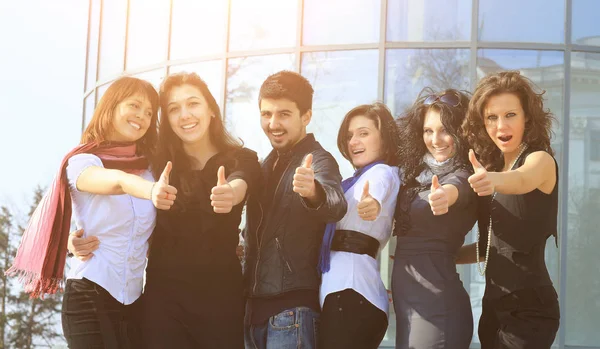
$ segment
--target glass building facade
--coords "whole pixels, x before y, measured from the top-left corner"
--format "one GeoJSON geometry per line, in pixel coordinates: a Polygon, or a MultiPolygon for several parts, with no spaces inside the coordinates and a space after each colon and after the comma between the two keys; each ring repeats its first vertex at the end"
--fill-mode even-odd
{"type": "MultiPolygon", "coordinates": [[[[260,84],[270,74],[283,69],[297,71],[309,79],[315,90],[313,117],[309,128],[325,148],[336,156],[344,177],[352,174],[352,166],[337,152],[336,137],[343,114],[356,105],[381,100],[397,115],[411,103],[423,87],[430,86],[437,90],[450,87],[471,90],[486,73],[502,70],[519,70],[545,90],[546,105],[556,116],[553,145],[560,168],[559,249],[549,240],[547,245],[547,264],[559,294],[561,309],[561,327],[555,344],[556,348],[600,348],[600,271],[600,254],[595,253],[600,244],[600,27],[596,14],[600,13],[600,1],[593,0],[175,0],[89,0],[87,55],[82,128],[88,123],[98,100],[111,82],[123,74],[144,78],[157,86],[167,74],[180,71],[196,71],[207,83],[218,102],[229,129],[263,157],[272,149],[260,128],[257,97],[260,84]]],[[[476,325],[479,319],[484,282],[473,265],[457,267],[471,300],[476,325]]],[[[396,242],[392,239],[379,258],[381,275],[386,285],[390,285],[392,257],[396,242]]],[[[395,322],[393,311],[382,348],[393,347],[395,322]]],[[[475,330],[472,347],[480,347],[475,330]]],[[[471,233],[466,242],[475,240],[471,233]]]]}

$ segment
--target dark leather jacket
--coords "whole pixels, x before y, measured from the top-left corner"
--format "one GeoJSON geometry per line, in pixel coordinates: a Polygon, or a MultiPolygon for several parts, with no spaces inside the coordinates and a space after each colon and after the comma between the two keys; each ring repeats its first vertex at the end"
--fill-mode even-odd
{"type": "MultiPolygon", "coordinates": [[[[311,133],[293,147],[290,159],[277,185],[273,198],[264,198],[262,191],[248,197],[244,235],[246,243],[246,258],[245,277],[247,294],[251,297],[265,297],[276,296],[292,290],[319,290],[320,276],[317,269],[320,248],[326,223],[338,221],[346,214],[347,204],[341,186],[341,177],[337,163],[331,154],[324,150],[311,133]],[[300,167],[305,156],[309,153],[313,153],[312,167],[315,173],[315,179],[325,195],[322,204],[314,209],[298,194],[294,192],[292,183],[296,168],[300,167]],[[265,212],[261,200],[269,200],[269,211],[265,212]]],[[[273,150],[262,164],[264,174],[271,171],[278,154],[273,150]]]]}

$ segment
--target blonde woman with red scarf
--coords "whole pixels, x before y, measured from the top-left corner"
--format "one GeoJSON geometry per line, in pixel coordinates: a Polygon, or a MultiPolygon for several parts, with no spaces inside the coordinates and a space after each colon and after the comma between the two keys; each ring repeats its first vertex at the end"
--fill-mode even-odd
{"type": "Polygon", "coordinates": [[[155,226],[156,208],[168,210],[174,202],[177,190],[169,184],[169,175],[172,165],[168,162],[158,181],[154,181],[150,167],[152,154],[157,140],[157,112],[159,103],[157,92],[148,82],[130,77],[123,77],[114,82],[103,95],[86,130],[82,135],[81,144],[65,156],[51,187],[34,212],[22,240],[13,265],[6,273],[19,276],[32,298],[54,293],[61,288],[67,251],[67,242],[72,211],[77,227],[96,236],[102,241],[92,258],[86,260],[72,259],[66,282],[62,308],[62,326],[69,348],[133,348],[139,343],[135,305],[142,292],[143,276],[148,248],[148,240],[155,226]]]}

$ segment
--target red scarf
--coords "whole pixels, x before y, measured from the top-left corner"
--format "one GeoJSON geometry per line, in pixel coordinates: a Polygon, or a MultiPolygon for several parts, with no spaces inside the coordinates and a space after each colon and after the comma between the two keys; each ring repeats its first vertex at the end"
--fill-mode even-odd
{"type": "Polygon", "coordinates": [[[109,142],[81,144],[66,155],[62,161],[59,170],[50,187],[38,205],[31,217],[24,233],[12,267],[6,271],[6,275],[12,276],[17,275],[24,285],[25,291],[30,293],[32,298],[41,297],[45,294],[54,294],[62,287],[72,209],[71,204],[71,199],[66,172],[68,161],[72,156],[83,153],[95,154],[102,160],[104,168],[123,170],[130,173],[140,173],[147,169],[149,165],[148,161],[145,157],[136,155],[136,143],[109,142]]]}

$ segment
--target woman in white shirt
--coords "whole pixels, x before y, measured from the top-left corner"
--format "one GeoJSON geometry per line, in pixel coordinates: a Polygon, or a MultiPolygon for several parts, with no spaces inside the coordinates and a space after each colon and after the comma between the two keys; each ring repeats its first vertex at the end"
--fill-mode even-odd
{"type": "Polygon", "coordinates": [[[156,208],[168,210],[175,200],[176,189],[168,184],[171,165],[167,165],[158,182],[154,181],[150,168],[151,159],[157,139],[157,112],[159,103],[157,93],[149,82],[130,77],[124,77],[115,81],[107,90],[101,99],[88,126],[82,135],[81,144],[65,157],[54,183],[32,217],[18,253],[12,271],[17,274],[34,276],[27,279],[26,288],[36,296],[55,292],[60,286],[56,280],[61,280],[64,267],[71,210],[77,227],[102,240],[93,257],[85,260],[72,259],[67,278],[62,308],[62,326],[69,348],[132,348],[139,342],[134,303],[141,295],[149,238],[155,224],[156,208]],[[36,271],[37,255],[41,249],[46,251],[43,266],[36,271]],[[54,264],[50,272],[45,268],[49,260],[54,264]]]}
{"type": "Polygon", "coordinates": [[[391,236],[396,200],[400,185],[397,155],[399,137],[392,115],[383,103],[357,106],[345,115],[338,134],[338,147],[343,156],[350,161],[356,169],[354,176],[344,180],[342,184],[349,209],[343,219],[335,224],[327,227],[322,246],[320,263],[322,282],[320,290],[320,300],[322,308],[320,346],[328,349],[343,348],[357,348],[366,349],[378,347],[387,329],[389,304],[387,291],[379,275],[376,257],[378,252],[388,241],[391,236]]]}

